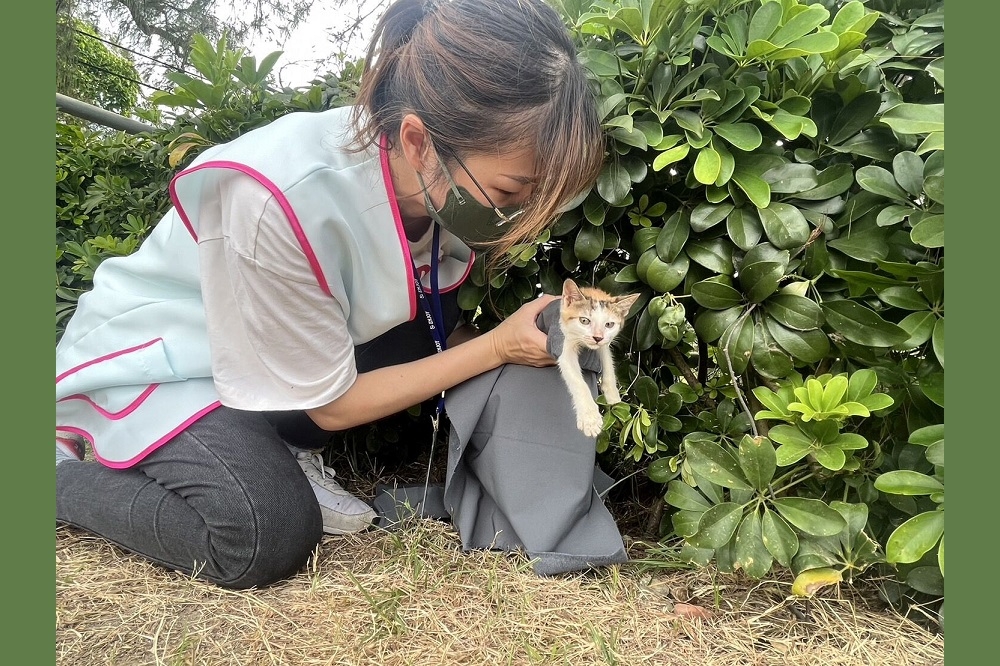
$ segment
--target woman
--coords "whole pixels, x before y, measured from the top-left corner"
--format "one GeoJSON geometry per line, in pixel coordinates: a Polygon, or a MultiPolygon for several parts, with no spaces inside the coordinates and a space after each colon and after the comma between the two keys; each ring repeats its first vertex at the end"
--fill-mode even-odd
{"type": "Polygon", "coordinates": [[[319,434],[364,424],[410,407],[504,363],[543,367],[554,363],[534,320],[551,298],[528,303],[490,332],[449,346],[441,331],[460,333],[455,293],[479,250],[495,254],[541,232],[574,196],[589,189],[601,167],[603,142],[595,105],[559,15],[540,0],[396,0],[378,25],[356,106],[314,114],[297,112],[204,153],[170,185],[174,205],[134,255],[103,262],[57,348],[57,520],[91,531],[163,565],[233,588],[262,587],[301,569],[323,534],[361,531],[375,518],[369,506],[340,488],[314,451],[319,434]],[[97,461],[82,461],[82,440],[90,441],[97,461]]]}

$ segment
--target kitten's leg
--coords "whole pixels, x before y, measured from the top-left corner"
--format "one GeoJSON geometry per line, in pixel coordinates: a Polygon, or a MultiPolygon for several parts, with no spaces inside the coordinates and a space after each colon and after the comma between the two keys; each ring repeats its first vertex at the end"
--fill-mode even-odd
{"type": "Polygon", "coordinates": [[[622,401],[618,390],[613,357],[610,346],[605,346],[600,348],[599,353],[602,367],[601,384],[601,390],[606,399],[607,404],[611,405],[622,401]]]}
{"type": "Polygon", "coordinates": [[[560,373],[569,391],[577,421],[577,427],[587,436],[596,437],[602,429],[603,421],[600,411],[583,376],[579,363],[577,350],[567,346],[558,359],[560,373]]]}

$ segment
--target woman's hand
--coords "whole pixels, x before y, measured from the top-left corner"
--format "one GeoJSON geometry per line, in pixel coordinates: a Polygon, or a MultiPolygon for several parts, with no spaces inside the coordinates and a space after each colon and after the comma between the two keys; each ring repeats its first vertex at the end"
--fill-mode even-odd
{"type": "Polygon", "coordinates": [[[555,365],[555,360],[546,350],[547,336],[536,325],[535,320],[545,307],[558,298],[558,296],[544,295],[535,300],[524,304],[513,314],[489,332],[493,349],[501,363],[511,363],[539,367],[555,365]]]}

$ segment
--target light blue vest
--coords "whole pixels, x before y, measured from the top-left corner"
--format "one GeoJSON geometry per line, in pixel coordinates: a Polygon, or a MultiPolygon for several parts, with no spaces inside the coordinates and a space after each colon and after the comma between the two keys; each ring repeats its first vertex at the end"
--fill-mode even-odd
{"type": "MultiPolygon", "coordinates": [[[[96,457],[109,467],[124,468],[133,465],[207,412],[221,405],[211,377],[211,360],[198,268],[199,202],[203,192],[211,191],[220,176],[234,169],[251,175],[271,191],[287,218],[321,288],[341,303],[354,344],[369,341],[418,314],[410,254],[392,189],[386,153],[376,150],[354,153],[343,148],[349,141],[349,106],[320,113],[292,113],[226,144],[207,149],[170,184],[174,205],[133,255],[106,259],[95,272],[93,289],[83,296],[56,349],[56,428],[84,436],[93,446],[96,457]]],[[[450,253],[440,259],[441,290],[455,289],[467,276],[475,255],[452,236],[450,253]]]]}

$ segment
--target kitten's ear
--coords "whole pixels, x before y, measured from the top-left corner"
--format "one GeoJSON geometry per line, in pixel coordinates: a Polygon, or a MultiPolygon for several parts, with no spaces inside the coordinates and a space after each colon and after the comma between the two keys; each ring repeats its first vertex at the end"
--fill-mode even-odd
{"type": "Polygon", "coordinates": [[[638,298],[640,294],[637,293],[616,297],[614,302],[619,311],[620,311],[623,318],[627,315],[632,306],[638,298]]]}
{"type": "Polygon", "coordinates": [[[564,280],[562,296],[565,303],[570,303],[584,299],[582,293],[576,283],[571,279],[564,280]]]}

